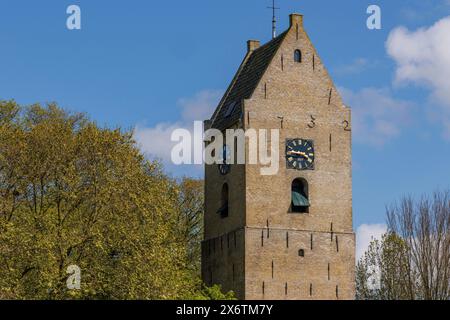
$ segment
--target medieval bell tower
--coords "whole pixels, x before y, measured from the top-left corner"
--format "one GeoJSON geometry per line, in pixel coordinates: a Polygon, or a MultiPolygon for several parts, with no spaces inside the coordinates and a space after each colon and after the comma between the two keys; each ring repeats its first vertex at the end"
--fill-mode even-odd
{"type": "MultiPolygon", "coordinates": [[[[247,129],[279,129],[279,169],[276,175],[261,175],[259,164],[205,165],[205,232],[202,244],[202,277],[207,285],[220,284],[224,291],[233,290],[239,299],[354,299],[355,238],[352,227],[351,127],[351,111],[343,103],[330,77],[304,29],[302,15],[291,14],[289,29],[262,46],[258,41],[249,40],[247,53],[233,80],[210,120],[205,121],[205,129],[214,128],[222,131],[233,128],[247,129]]],[[[249,147],[247,142],[245,151],[248,157],[249,147]]]]}

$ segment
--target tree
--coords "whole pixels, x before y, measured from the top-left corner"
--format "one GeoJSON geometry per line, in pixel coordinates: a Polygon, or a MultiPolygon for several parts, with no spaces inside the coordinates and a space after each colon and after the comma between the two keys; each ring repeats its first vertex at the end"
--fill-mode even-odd
{"type": "Polygon", "coordinates": [[[405,278],[407,266],[404,241],[394,233],[386,233],[381,240],[373,239],[370,244],[367,251],[357,264],[356,269],[356,298],[362,300],[400,300],[409,299],[412,297],[411,293],[408,289],[408,283],[407,278],[405,278]]]}
{"type": "Polygon", "coordinates": [[[204,203],[204,184],[203,180],[200,180],[184,177],[179,184],[178,213],[178,217],[180,232],[187,246],[188,260],[196,275],[200,275],[201,243],[203,236],[203,225],[204,203]]]}
{"type": "MultiPolygon", "coordinates": [[[[130,132],[99,127],[84,115],[67,112],[54,105],[22,107],[11,101],[0,101],[0,298],[17,299],[173,299],[202,296],[203,289],[198,277],[193,276],[189,260],[198,237],[192,232],[192,244],[185,244],[186,235],[179,232],[180,187],[164,174],[159,163],[147,161],[139,151],[130,132]],[[66,284],[67,270],[72,264],[81,268],[81,290],[68,290],[66,284]]],[[[185,203],[193,193],[182,187],[185,203]]]]}
{"type": "Polygon", "coordinates": [[[388,233],[384,235],[381,241],[373,240],[364,256],[357,264],[356,275],[357,299],[370,299],[393,300],[405,299],[446,300],[450,299],[450,201],[449,192],[437,192],[430,198],[423,196],[419,201],[415,201],[410,197],[403,198],[399,205],[395,204],[387,209],[388,233]]]}

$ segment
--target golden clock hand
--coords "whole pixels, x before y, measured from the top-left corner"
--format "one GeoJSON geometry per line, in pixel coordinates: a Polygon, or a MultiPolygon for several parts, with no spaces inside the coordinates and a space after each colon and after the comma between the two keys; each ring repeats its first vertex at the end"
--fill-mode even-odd
{"type": "Polygon", "coordinates": [[[303,152],[291,151],[287,153],[289,154],[287,155],[292,155],[292,154],[301,156],[305,158],[310,158],[306,155],[307,154],[303,152]]]}

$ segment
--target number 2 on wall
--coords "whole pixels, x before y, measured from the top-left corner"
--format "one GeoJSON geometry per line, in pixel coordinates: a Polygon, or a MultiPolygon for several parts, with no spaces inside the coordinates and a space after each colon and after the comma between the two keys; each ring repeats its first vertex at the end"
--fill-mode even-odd
{"type": "Polygon", "coordinates": [[[349,131],[350,132],[351,130],[349,121],[345,120],[344,120],[342,124],[343,124],[344,128],[345,131],[349,131]]]}

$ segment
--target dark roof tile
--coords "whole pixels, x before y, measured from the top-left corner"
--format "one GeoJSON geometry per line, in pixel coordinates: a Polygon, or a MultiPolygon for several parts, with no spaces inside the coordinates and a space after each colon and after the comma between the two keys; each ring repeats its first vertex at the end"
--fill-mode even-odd
{"type": "Polygon", "coordinates": [[[242,100],[251,98],[253,93],[281,44],[287,32],[287,30],[274,39],[252,52],[248,58],[240,67],[233,80],[213,115],[211,119],[212,123],[212,128],[223,130],[231,126],[241,118],[242,112],[242,100]],[[234,108],[230,114],[226,113],[230,111],[230,108],[234,108]],[[236,106],[232,107],[233,103],[236,106]]]}

